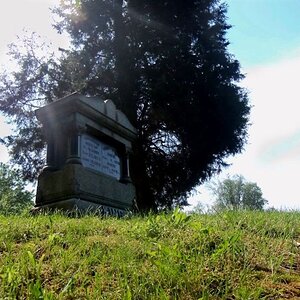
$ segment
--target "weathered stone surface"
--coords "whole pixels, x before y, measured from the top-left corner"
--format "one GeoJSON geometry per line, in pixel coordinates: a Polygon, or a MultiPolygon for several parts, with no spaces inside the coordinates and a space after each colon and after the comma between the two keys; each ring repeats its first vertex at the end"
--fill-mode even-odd
{"type": "Polygon", "coordinates": [[[135,190],[133,185],[120,183],[118,180],[114,180],[110,177],[87,169],[81,165],[75,164],[67,164],[63,169],[53,172],[42,174],[39,179],[39,184],[36,202],[37,205],[55,204],[56,202],[71,199],[78,199],[93,203],[94,204],[101,204],[125,210],[130,210],[135,197],[135,190]]]}
{"type": "Polygon", "coordinates": [[[109,100],[105,101],[95,97],[90,98],[77,94],[73,94],[50,104],[36,111],[37,118],[41,121],[47,142],[47,165],[39,177],[36,201],[36,208],[65,209],[69,210],[76,209],[88,210],[97,208],[107,212],[115,212],[119,215],[123,212],[131,209],[135,196],[135,188],[131,182],[129,174],[128,157],[132,148],[132,143],[136,137],[136,131],[125,115],[116,108],[113,102],[109,100]]]}

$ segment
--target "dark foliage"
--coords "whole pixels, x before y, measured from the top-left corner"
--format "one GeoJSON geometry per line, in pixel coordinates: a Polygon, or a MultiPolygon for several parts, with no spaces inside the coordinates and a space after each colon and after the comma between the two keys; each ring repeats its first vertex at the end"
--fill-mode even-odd
{"type": "MultiPolygon", "coordinates": [[[[35,65],[34,50],[28,52],[27,57],[18,56],[18,51],[14,49],[21,69],[0,87],[1,99],[0,109],[17,121],[27,120],[31,110],[26,110],[22,106],[17,110],[18,105],[25,101],[28,106],[36,97],[47,103],[70,92],[79,91],[87,95],[100,95],[103,99],[111,98],[138,129],[138,140],[135,145],[135,154],[131,169],[138,193],[138,204],[141,209],[186,205],[186,196],[197,184],[201,183],[224,166],[226,157],[241,151],[246,138],[249,110],[247,95],[236,83],[242,78],[237,60],[227,52],[228,42],[225,35],[230,26],[226,22],[226,6],[218,0],[178,1],[116,0],[88,0],[76,1],[66,0],[54,11],[61,19],[56,25],[58,31],[67,31],[71,36],[72,48],[62,51],[62,56],[57,60],[53,57],[45,61],[38,59],[39,64],[35,65]],[[25,85],[23,93],[17,93],[11,86],[21,87],[25,85]]],[[[27,138],[23,134],[20,139],[12,137],[8,144],[12,146],[12,154],[16,161],[25,165],[34,157],[32,149],[21,152],[18,145],[27,138]]],[[[31,138],[37,149],[42,150],[42,141],[35,135],[35,139],[31,138]]],[[[30,126],[25,126],[34,133],[37,125],[31,119],[30,126]]],[[[32,178],[29,171],[26,176],[32,178]]]]}

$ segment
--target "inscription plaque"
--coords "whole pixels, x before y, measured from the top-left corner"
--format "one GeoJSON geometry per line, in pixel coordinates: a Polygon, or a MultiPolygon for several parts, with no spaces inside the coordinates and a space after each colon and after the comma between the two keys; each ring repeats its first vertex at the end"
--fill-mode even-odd
{"type": "Polygon", "coordinates": [[[109,145],[105,144],[93,137],[88,135],[81,135],[81,157],[82,165],[87,168],[100,172],[113,177],[119,180],[120,178],[120,159],[115,149],[109,145]]]}

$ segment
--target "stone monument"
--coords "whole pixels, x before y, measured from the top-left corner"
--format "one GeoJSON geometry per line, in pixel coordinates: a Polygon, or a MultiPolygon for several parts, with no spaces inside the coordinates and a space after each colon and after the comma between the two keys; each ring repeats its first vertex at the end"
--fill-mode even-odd
{"type": "Polygon", "coordinates": [[[82,211],[95,210],[107,215],[114,215],[121,216],[131,209],[135,198],[135,188],[130,178],[129,167],[129,157],[132,150],[132,143],[136,137],[136,131],[124,114],[116,108],[111,100],[104,101],[97,97],[86,97],[79,94],[73,94],[45,106],[36,111],[36,116],[43,126],[43,130],[47,144],[47,159],[46,165],[39,176],[36,199],[36,209],[60,209],[69,211],[76,209],[82,211]]]}

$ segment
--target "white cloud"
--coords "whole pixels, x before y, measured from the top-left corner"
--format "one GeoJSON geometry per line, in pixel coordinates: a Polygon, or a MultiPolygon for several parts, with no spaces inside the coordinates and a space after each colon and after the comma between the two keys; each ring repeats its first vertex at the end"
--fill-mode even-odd
{"type": "Polygon", "coordinates": [[[0,40],[0,59],[2,64],[7,58],[5,55],[7,51],[7,45],[16,41],[16,35],[24,35],[23,29],[25,29],[29,32],[35,32],[43,37],[47,40],[54,42],[56,49],[58,45],[63,46],[67,45],[67,39],[66,35],[60,35],[52,28],[53,19],[53,15],[48,8],[55,6],[60,1],[56,0],[12,0],[8,1],[1,1],[0,6],[0,26],[2,29],[0,40]]]}
{"type": "MultiPolygon", "coordinates": [[[[249,157],[246,151],[243,157],[249,167],[251,179],[256,182],[262,189],[271,206],[281,207],[300,208],[300,197],[298,188],[300,175],[300,94],[299,87],[300,53],[295,51],[293,57],[284,59],[278,63],[258,68],[250,69],[244,83],[251,92],[250,97],[254,107],[252,114],[252,119],[253,125],[250,131],[250,139],[255,156],[249,157]]],[[[236,165],[235,169],[239,170],[239,165],[236,165]]]]}
{"type": "MultiPolygon", "coordinates": [[[[255,182],[260,186],[266,199],[269,201],[269,205],[278,208],[296,208],[300,209],[300,194],[299,190],[300,166],[300,85],[299,81],[300,63],[300,51],[294,51],[293,56],[273,64],[258,67],[246,70],[246,77],[242,83],[250,92],[249,96],[253,107],[251,115],[251,123],[253,124],[249,129],[249,143],[247,144],[243,153],[229,160],[232,164],[229,168],[224,170],[219,178],[224,178],[226,174],[242,174],[247,180],[255,182]]],[[[199,191],[203,191],[203,197],[206,203],[208,203],[206,189],[202,186],[199,191]]],[[[193,205],[197,200],[202,201],[201,195],[196,195],[192,200],[193,205]]]]}
{"type": "MultiPolygon", "coordinates": [[[[258,68],[250,69],[246,78],[243,84],[251,91],[250,96],[251,101],[254,106],[251,119],[253,125],[250,130],[250,141],[255,144],[260,156],[266,155],[270,147],[277,147],[281,144],[287,148],[286,151],[290,151],[292,147],[296,147],[295,140],[300,129],[300,119],[299,115],[300,107],[299,73],[300,67],[300,55],[291,59],[286,59],[276,64],[258,68]]],[[[272,155],[272,151],[268,152],[272,155]]]]}

